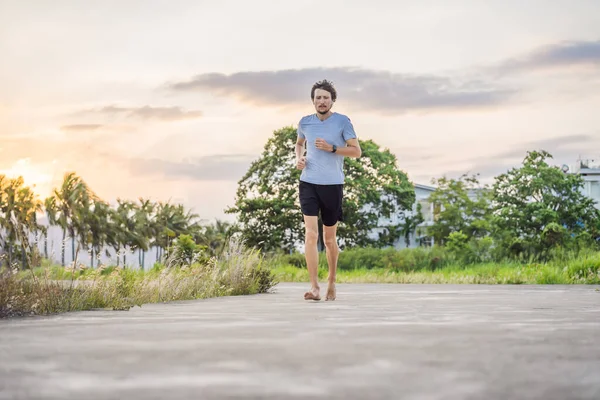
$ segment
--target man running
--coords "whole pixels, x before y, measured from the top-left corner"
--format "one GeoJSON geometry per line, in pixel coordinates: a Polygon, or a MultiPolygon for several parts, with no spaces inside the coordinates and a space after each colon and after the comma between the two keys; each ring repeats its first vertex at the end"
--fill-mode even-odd
{"type": "Polygon", "coordinates": [[[335,300],[336,296],[335,282],[339,249],[336,236],[337,222],[343,220],[342,208],[344,176],[343,169],[344,157],[361,157],[361,149],[351,121],[347,116],[330,111],[338,95],[331,81],[323,80],[314,84],[311,90],[311,97],[316,113],[303,117],[298,124],[295,151],[298,169],[302,170],[299,185],[299,197],[305,225],[305,256],[310,279],[311,289],[303,295],[306,300],[320,300],[320,289],[318,281],[318,216],[320,211],[323,224],[323,234],[329,271],[326,300],[335,300]],[[306,156],[304,156],[304,147],[306,143],[306,156]]]}

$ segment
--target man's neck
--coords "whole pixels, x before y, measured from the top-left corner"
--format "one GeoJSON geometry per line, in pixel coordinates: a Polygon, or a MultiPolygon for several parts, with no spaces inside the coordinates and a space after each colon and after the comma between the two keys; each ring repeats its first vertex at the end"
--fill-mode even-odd
{"type": "Polygon", "coordinates": [[[328,118],[333,114],[331,113],[333,112],[329,111],[325,114],[322,114],[318,112],[316,114],[318,118],[322,121],[326,120],[328,118]]]}

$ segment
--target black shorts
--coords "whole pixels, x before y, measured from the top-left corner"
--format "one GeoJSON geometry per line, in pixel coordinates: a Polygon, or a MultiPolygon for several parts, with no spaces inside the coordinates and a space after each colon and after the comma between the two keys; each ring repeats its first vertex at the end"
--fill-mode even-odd
{"type": "Polygon", "coordinates": [[[326,226],[333,226],[339,221],[343,221],[342,203],[343,195],[343,184],[333,185],[319,185],[300,181],[299,188],[299,197],[302,213],[307,216],[318,216],[320,210],[322,222],[326,226]]]}

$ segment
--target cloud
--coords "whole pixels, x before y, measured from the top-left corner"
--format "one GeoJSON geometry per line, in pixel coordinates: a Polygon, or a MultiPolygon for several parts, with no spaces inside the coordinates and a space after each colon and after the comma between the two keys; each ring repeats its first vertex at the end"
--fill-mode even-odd
{"type": "Polygon", "coordinates": [[[133,174],[149,175],[158,175],[163,177],[189,179],[200,181],[237,181],[243,177],[252,162],[257,156],[238,154],[236,155],[217,155],[207,156],[189,160],[184,160],[179,162],[159,159],[143,159],[137,158],[124,161],[133,174]]]}
{"type": "Polygon", "coordinates": [[[351,105],[384,114],[400,114],[410,110],[464,109],[490,107],[505,103],[517,94],[515,90],[508,88],[498,88],[494,84],[473,80],[443,76],[398,74],[390,72],[346,67],[336,68],[313,68],[276,71],[242,72],[227,75],[219,73],[200,74],[187,81],[171,83],[166,86],[173,91],[208,91],[223,96],[235,97],[244,102],[256,105],[288,105],[303,104],[310,101],[310,89],[315,82],[324,78],[333,81],[338,91],[338,98],[351,105]]]}
{"type": "Polygon", "coordinates": [[[598,41],[570,41],[550,45],[539,48],[522,57],[510,59],[501,63],[497,68],[505,73],[522,70],[530,70],[552,68],[580,66],[600,66],[600,40],[598,41]]]}
{"type": "Polygon", "coordinates": [[[498,78],[538,69],[580,66],[600,66],[600,41],[570,41],[543,46],[519,57],[511,58],[489,66],[476,66],[470,69],[446,74],[409,74],[350,67],[293,69],[273,71],[239,72],[231,74],[207,73],[197,75],[188,80],[166,83],[166,89],[177,92],[209,92],[219,96],[235,98],[243,102],[258,106],[290,106],[310,102],[310,89],[317,80],[326,79],[333,81],[338,91],[338,97],[352,107],[388,115],[401,114],[411,111],[432,111],[488,108],[514,102],[524,89],[502,81],[498,78]]]}
{"type": "Polygon", "coordinates": [[[96,109],[83,111],[84,114],[92,113],[110,116],[123,115],[127,118],[137,118],[145,120],[149,120],[153,119],[165,121],[175,121],[199,118],[203,115],[201,111],[194,110],[190,111],[185,111],[180,108],[182,107],[153,107],[149,106],[139,107],[122,107],[111,105],[96,109]]]}
{"type": "Polygon", "coordinates": [[[60,130],[67,132],[76,132],[85,131],[96,130],[104,126],[100,124],[74,124],[72,125],[67,125],[61,126],[60,130]]]}

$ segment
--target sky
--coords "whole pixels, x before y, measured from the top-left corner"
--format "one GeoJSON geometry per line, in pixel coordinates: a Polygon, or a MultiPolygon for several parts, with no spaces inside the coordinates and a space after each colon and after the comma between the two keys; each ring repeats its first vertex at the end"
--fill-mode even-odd
{"type": "Polygon", "coordinates": [[[528,150],[549,150],[555,164],[574,164],[578,157],[600,157],[600,2],[594,0],[557,1],[553,0],[355,1],[186,1],[0,1],[0,174],[23,177],[43,200],[59,184],[66,171],[75,171],[105,200],[146,198],[183,203],[206,221],[234,219],[223,211],[234,203],[237,183],[276,129],[296,125],[302,116],[314,113],[310,98],[311,84],[322,79],[333,80],[339,95],[333,110],[350,116],[360,141],[371,139],[397,156],[398,166],[414,183],[430,185],[432,179],[478,173],[483,183],[521,163],[528,150]]]}

